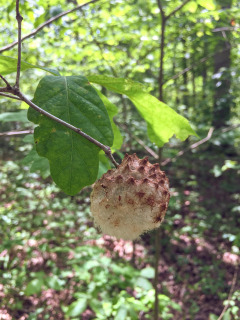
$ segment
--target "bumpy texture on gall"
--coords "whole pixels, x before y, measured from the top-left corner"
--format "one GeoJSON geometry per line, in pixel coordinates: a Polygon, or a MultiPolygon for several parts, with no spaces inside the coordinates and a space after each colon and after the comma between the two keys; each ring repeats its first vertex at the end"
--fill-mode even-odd
{"type": "Polygon", "coordinates": [[[151,165],[148,161],[148,156],[143,159],[139,159],[136,154],[130,155],[126,154],[121,164],[117,169],[110,170],[101,177],[95,184],[91,196],[91,210],[96,225],[100,228],[103,233],[127,240],[132,240],[137,238],[143,233],[159,227],[165,216],[170,197],[169,188],[169,182],[164,172],[159,169],[159,164],[151,165]]]}

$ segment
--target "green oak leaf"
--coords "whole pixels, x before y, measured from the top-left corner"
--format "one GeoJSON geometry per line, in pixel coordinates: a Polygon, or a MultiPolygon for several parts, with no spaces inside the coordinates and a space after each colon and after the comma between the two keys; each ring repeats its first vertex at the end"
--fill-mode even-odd
{"type": "MultiPolygon", "coordinates": [[[[6,56],[0,55],[0,74],[3,76],[10,74],[17,71],[17,61],[19,61],[15,58],[10,57],[6,56]]],[[[45,68],[38,66],[33,65],[27,62],[22,60],[21,63],[21,71],[24,71],[28,69],[36,68],[41,69],[48,72],[52,73],[54,75],[58,76],[60,75],[58,71],[58,70],[47,68],[45,68]]]]}
{"type": "Polygon", "coordinates": [[[106,96],[101,93],[100,91],[95,88],[99,96],[103,102],[108,112],[110,119],[113,131],[114,137],[114,139],[112,147],[114,149],[121,149],[122,144],[123,142],[123,138],[120,132],[120,131],[116,125],[113,120],[113,117],[118,113],[118,109],[113,103],[108,100],[106,96]]]}
{"type": "MultiPolygon", "coordinates": [[[[77,133],[39,113],[33,109],[29,107],[28,115],[28,119],[38,125],[34,131],[34,140],[36,145],[36,149],[39,155],[49,160],[51,175],[56,184],[67,194],[74,195],[78,193],[82,188],[95,182],[98,174],[99,162],[98,154],[101,149],[77,133]]],[[[46,111],[80,129],[84,132],[105,145],[112,146],[113,140],[113,134],[108,114],[106,108],[95,90],[90,84],[87,78],[83,76],[71,76],[67,77],[57,76],[45,76],[39,83],[34,96],[33,102],[46,111]]]]}
{"type": "Polygon", "coordinates": [[[88,77],[89,81],[103,86],[112,91],[117,93],[124,94],[134,103],[140,114],[148,124],[148,131],[151,142],[156,143],[160,147],[164,145],[175,134],[177,138],[181,139],[183,141],[190,135],[197,135],[188,122],[188,120],[178,114],[171,108],[148,93],[145,87],[140,83],[122,78],[116,78],[99,75],[93,75],[88,77]]]}

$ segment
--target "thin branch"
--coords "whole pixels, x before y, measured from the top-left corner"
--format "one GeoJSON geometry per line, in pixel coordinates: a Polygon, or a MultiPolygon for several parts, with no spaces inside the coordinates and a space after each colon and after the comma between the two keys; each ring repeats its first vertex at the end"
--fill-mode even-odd
{"type": "Polygon", "coordinates": [[[20,13],[19,10],[19,0],[16,0],[16,18],[18,25],[18,57],[17,68],[17,72],[15,86],[16,89],[19,89],[20,74],[21,68],[21,25],[23,18],[20,13]]]}
{"type": "Polygon", "coordinates": [[[165,13],[164,13],[162,5],[160,0],[157,0],[159,10],[160,10],[161,15],[164,20],[165,17],[165,13]]]}
{"type": "Polygon", "coordinates": [[[212,30],[212,32],[216,32],[229,31],[234,31],[240,28],[238,27],[219,27],[221,28],[216,28],[212,30]]]}
{"type": "MultiPolygon", "coordinates": [[[[21,39],[22,42],[27,39],[35,35],[36,34],[46,26],[64,16],[88,5],[96,2],[101,0],[93,0],[84,4],[76,6],[75,8],[65,11],[55,16],[43,23],[35,29],[30,33],[25,36],[21,39]]],[[[0,53],[9,50],[18,44],[18,41],[14,41],[14,42],[0,49],[0,53]]]]}
{"type": "Polygon", "coordinates": [[[166,15],[166,20],[167,20],[178,11],[190,1],[191,0],[185,0],[183,3],[176,8],[167,16],[166,15]]]}
{"type": "Polygon", "coordinates": [[[233,45],[220,51],[209,55],[199,60],[199,62],[187,68],[186,68],[175,75],[165,82],[165,83],[170,80],[172,79],[173,80],[177,78],[187,72],[191,70],[207,60],[211,58],[216,56],[217,55],[229,50],[231,49],[229,48],[233,48],[238,46],[240,44],[235,44],[237,45],[233,45]]]}
{"type": "MultiPolygon", "coordinates": [[[[212,129],[211,127],[208,133],[207,137],[193,144],[187,148],[183,150],[180,151],[176,156],[172,158],[168,158],[161,163],[162,166],[164,166],[170,162],[177,159],[177,157],[181,156],[186,152],[193,149],[198,147],[200,145],[210,140],[212,136],[213,131],[213,127],[212,129]]],[[[233,130],[239,127],[240,127],[240,124],[236,124],[236,125],[231,126],[223,129],[219,132],[223,133],[228,132],[228,131],[233,130]]]]}
{"type": "Polygon", "coordinates": [[[25,130],[23,131],[12,131],[4,132],[0,133],[0,136],[7,136],[16,135],[27,134],[31,134],[35,131],[31,130],[25,130]]]}
{"type": "MultiPolygon", "coordinates": [[[[4,81],[7,86],[8,89],[12,87],[11,86],[5,78],[0,74],[0,78],[4,81]]],[[[4,89],[2,88],[0,88],[0,89],[4,89]]]]}
{"type": "Polygon", "coordinates": [[[101,143],[85,133],[81,130],[70,124],[58,118],[53,115],[42,109],[36,105],[31,101],[24,95],[20,92],[18,92],[17,95],[19,97],[26,103],[35,110],[53,120],[76,132],[97,146],[102,149],[109,158],[116,168],[117,168],[118,164],[113,157],[112,153],[111,152],[111,148],[108,146],[106,146],[101,143]]]}
{"type": "Polygon", "coordinates": [[[21,99],[17,97],[7,94],[1,93],[0,91],[0,96],[2,96],[14,99],[21,101],[21,99]]]}
{"type": "MultiPolygon", "coordinates": [[[[159,307],[158,288],[158,279],[159,273],[158,268],[159,264],[161,247],[160,243],[161,237],[161,229],[157,228],[159,229],[156,229],[155,238],[155,270],[154,287],[155,291],[154,310],[154,320],[158,320],[159,318],[159,307]]],[[[162,158],[162,148],[159,148],[158,151],[159,151],[158,158],[159,158],[158,162],[160,165],[162,158]]]]}
{"type": "Polygon", "coordinates": [[[220,316],[219,316],[218,320],[222,320],[224,315],[227,310],[229,306],[232,295],[236,284],[237,279],[237,275],[238,267],[236,267],[236,268],[232,282],[231,287],[229,294],[227,303],[224,308],[220,316]]]}
{"type": "Polygon", "coordinates": [[[135,140],[150,154],[156,159],[158,159],[159,158],[157,154],[150,148],[141,140],[136,136],[128,130],[127,126],[123,125],[116,121],[115,122],[116,124],[124,129],[129,135],[131,137],[135,140]]]}
{"type": "Polygon", "coordinates": [[[195,148],[200,145],[204,143],[210,139],[212,135],[214,128],[211,127],[206,138],[203,139],[183,150],[180,151],[176,156],[172,158],[168,158],[161,163],[162,167],[163,166],[174,160],[178,157],[183,155],[185,152],[195,148]]]}

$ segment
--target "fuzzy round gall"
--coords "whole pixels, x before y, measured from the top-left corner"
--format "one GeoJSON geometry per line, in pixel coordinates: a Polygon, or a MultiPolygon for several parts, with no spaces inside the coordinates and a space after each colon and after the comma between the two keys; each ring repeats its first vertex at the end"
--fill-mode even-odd
{"type": "Polygon", "coordinates": [[[147,156],[143,159],[139,159],[136,154],[130,155],[126,154],[121,164],[117,169],[110,170],[106,173],[95,183],[91,196],[91,211],[96,225],[100,228],[103,233],[127,240],[132,240],[137,238],[144,233],[159,227],[165,216],[170,197],[169,188],[169,182],[164,172],[160,170],[158,163],[154,164],[150,164],[147,156]]]}

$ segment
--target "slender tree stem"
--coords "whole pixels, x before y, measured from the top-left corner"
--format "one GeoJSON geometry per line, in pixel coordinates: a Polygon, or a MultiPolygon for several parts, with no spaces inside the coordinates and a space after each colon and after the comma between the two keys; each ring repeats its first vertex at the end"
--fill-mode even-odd
{"type": "Polygon", "coordinates": [[[15,86],[13,86],[17,89],[19,89],[20,74],[21,68],[21,25],[23,18],[20,13],[19,10],[19,0],[16,0],[16,18],[18,25],[18,54],[17,71],[15,86]]]}
{"type": "MultiPolygon", "coordinates": [[[[25,36],[21,39],[22,43],[25,39],[27,39],[35,35],[36,34],[46,26],[55,21],[66,15],[82,8],[88,5],[96,2],[101,0],[93,0],[84,4],[76,6],[75,8],[65,11],[55,16],[43,23],[37,28],[35,29],[30,33],[25,36]]],[[[0,53],[9,50],[18,44],[18,41],[14,41],[14,42],[0,49],[0,53]]]]}
{"type": "Polygon", "coordinates": [[[237,281],[237,276],[238,266],[237,264],[235,271],[231,286],[231,288],[229,294],[227,303],[224,308],[221,314],[218,319],[218,320],[222,320],[224,316],[224,315],[227,310],[229,306],[232,295],[237,281]]]}
{"type": "Polygon", "coordinates": [[[13,99],[21,101],[21,99],[19,98],[8,94],[0,93],[0,96],[2,96],[13,99]]]}
{"type": "Polygon", "coordinates": [[[159,318],[159,308],[158,289],[158,278],[159,272],[158,274],[158,269],[160,254],[160,230],[156,228],[155,235],[155,273],[154,286],[155,290],[155,294],[154,309],[154,320],[158,320],[159,318]]]}
{"type": "Polygon", "coordinates": [[[159,79],[159,100],[163,102],[163,66],[164,60],[163,62],[164,56],[164,49],[165,31],[165,25],[166,21],[164,15],[162,15],[161,35],[160,53],[160,62],[159,79]]]}
{"type": "Polygon", "coordinates": [[[185,0],[182,4],[177,7],[167,16],[166,15],[166,20],[167,20],[178,11],[190,1],[191,0],[185,0]]]}
{"type": "Polygon", "coordinates": [[[0,78],[4,81],[7,87],[7,88],[0,88],[0,92],[1,90],[2,89],[2,90],[5,89],[10,89],[11,87],[11,86],[5,78],[0,74],[0,78]]]}
{"type": "MultiPolygon", "coordinates": [[[[166,16],[162,6],[161,0],[157,0],[157,3],[160,11],[161,17],[161,33],[160,54],[160,58],[159,79],[159,100],[163,102],[163,86],[164,82],[163,81],[164,59],[164,51],[165,31],[166,23],[168,19],[178,11],[186,4],[191,0],[185,0],[181,5],[176,8],[167,16],[166,16]]],[[[161,231],[157,229],[156,232],[156,243],[155,248],[156,246],[155,261],[155,281],[154,285],[155,289],[155,297],[154,316],[154,320],[158,320],[159,318],[159,311],[158,290],[158,269],[160,245],[159,243],[160,241],[160,237],[159,232],[161,231]]],[[[159,148],[159,165],[161,162],[161,158],[162,150],[163,149],[159,148]]]]}

